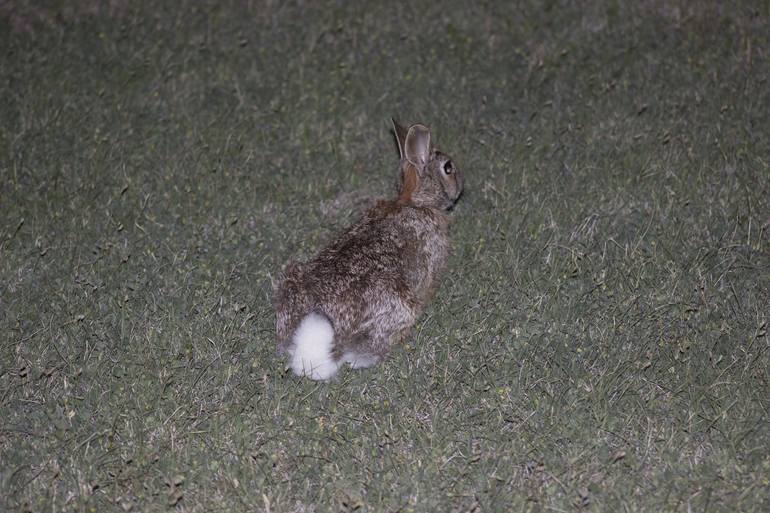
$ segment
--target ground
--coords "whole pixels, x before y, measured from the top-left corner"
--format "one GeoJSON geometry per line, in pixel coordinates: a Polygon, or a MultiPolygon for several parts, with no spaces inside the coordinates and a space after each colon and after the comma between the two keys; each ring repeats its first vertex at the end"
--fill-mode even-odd
{"type": "Polygon", "coordinates": [[[770,94],[770,11],[767,2],[599,1],[397,3],[393,2],[73,2],[0,2],[0,510],[42,511],[257,511],[270,512],[381,511],[769,511],[770,507],[770,94]],[[434,300],[404,343],[381,365],[322,384],[294,377],[275,351],[271,285],[289,258],[307,259],[376,198],[393,195],[398,161],[389,118],[430,125],[436,142],[466,174],[466,192],[453,215],[454,254],[434,300]]]}

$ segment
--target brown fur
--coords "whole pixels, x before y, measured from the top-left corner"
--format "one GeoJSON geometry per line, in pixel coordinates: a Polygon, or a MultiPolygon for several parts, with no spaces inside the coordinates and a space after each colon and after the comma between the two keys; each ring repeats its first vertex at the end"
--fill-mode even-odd
{"type": "Polygon", "coordinates": [[[432,148],[429,130],[421,125],[412,125],[407,131],[393,122],[400,150],[402,183],[396,199],[378,203],[307,263],[289,263],[284,270],[283,279],[274,292],[278,349],[281,353],[289,350],[294,332],[304,317],[312,312],[324,315],[334,327],[333,355],[337,361],[346,353],[366,354],[377,360],[385,356],[392,345],[404,338],[436,289],[438,276],[445,268],[450,249],[448,233],[450,220],[447,210],[452,207],[462,192],[462,177],[446,155],[432,148]]]}
{"type": "Polygon", "coordinates": [[[412,194],[419,188],[419,178],[417,168],[413,165],[409,163],[406,163],[403,175],[403,184],[402,189],[396,201],[398,205],[408,205],[412,204],[412,194]]]}

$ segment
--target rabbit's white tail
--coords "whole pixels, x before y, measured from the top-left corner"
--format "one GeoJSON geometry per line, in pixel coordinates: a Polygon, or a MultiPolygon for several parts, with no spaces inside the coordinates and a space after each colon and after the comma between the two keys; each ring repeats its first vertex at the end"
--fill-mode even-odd
{"type": "Polygon", "coordinates": [[[315,380],[327,380],[333,377],[338,371],[340,363],[334,361],[332,354],[334,331],[330,322],[325,316],[315,313],[310,313],[301,321],[292,338],[292,346],[290,350],[290,365],[295,374],[302,376],[307,376],[315,380]]]}

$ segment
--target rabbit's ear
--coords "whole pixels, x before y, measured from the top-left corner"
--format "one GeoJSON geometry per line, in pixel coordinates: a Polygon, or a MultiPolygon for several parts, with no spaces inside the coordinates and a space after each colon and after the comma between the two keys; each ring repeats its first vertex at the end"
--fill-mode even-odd
{"type": "Polygon", "coordinates": [[[393,118],[391,118],[392,123],[394,132],[396,136],[400,158],[401,159],[405,159],[404,146],[407,133],[407,129],[402,126],[393,118]]]}
{"type": "Polygon", "coordinates": [[[405,156],[407,160],[421,170],[428,161],[430,153],[430,132],[428,128],[420,124],[415,124],[410,127],[405,138],[404,147],[405,156]]]}

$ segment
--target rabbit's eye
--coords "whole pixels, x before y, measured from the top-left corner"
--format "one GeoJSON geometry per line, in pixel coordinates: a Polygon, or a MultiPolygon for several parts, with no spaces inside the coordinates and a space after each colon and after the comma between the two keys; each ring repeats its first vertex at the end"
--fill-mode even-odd
{"type": "Polygon", "coordinates": [[[453,166],[451,161],[446,161],[448,162],[445,162],[442,168],[444,174],[448,175],[452,173],[453,171],[453,166]]]}

